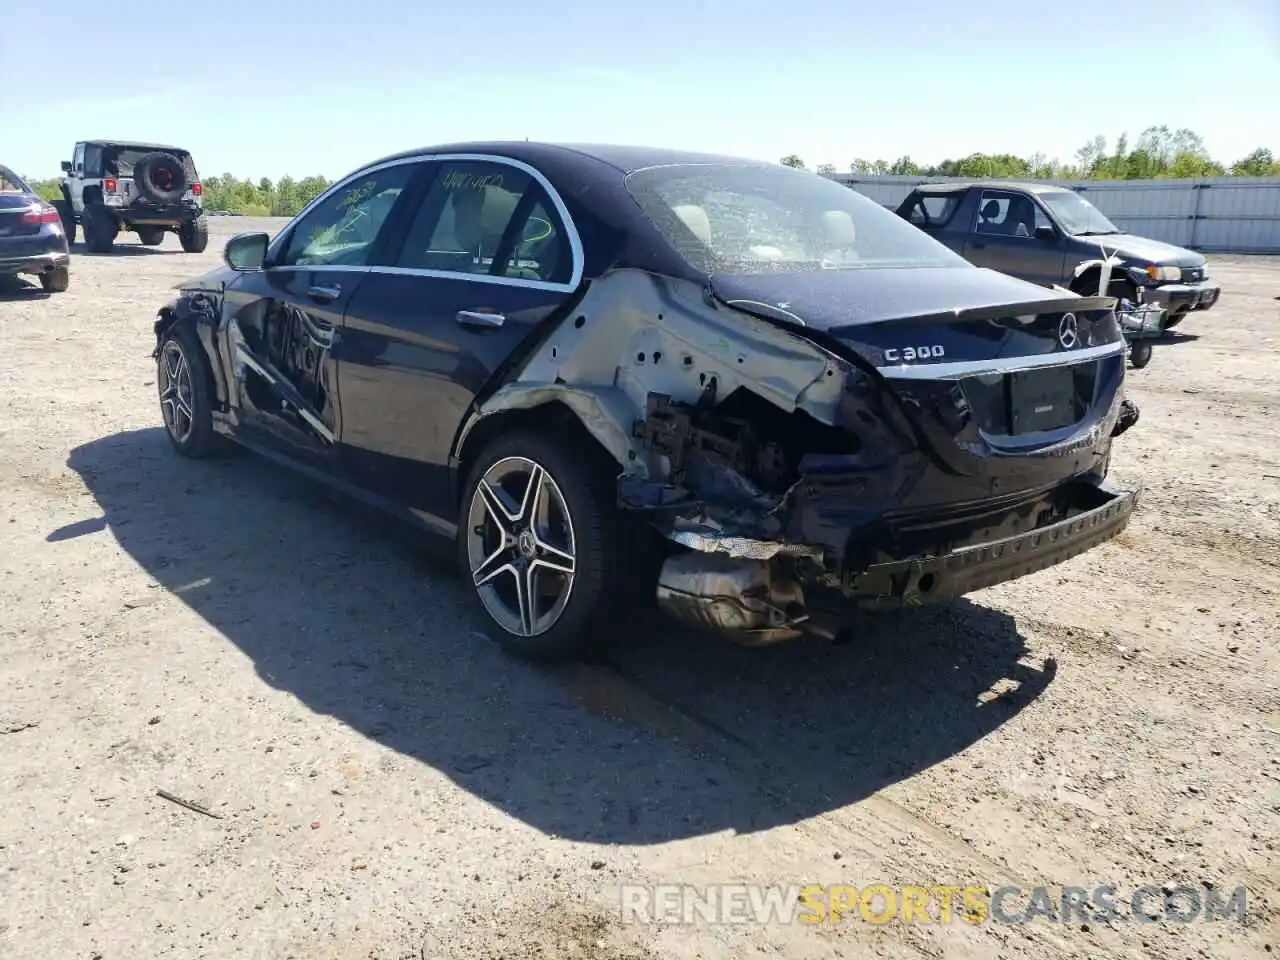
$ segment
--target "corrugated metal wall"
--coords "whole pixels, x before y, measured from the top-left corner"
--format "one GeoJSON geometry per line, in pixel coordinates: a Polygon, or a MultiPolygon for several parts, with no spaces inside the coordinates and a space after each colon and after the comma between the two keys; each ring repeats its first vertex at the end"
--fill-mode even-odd
{"type": "MultiPolygon", "coordinates": [[[[1207,252],[1236,253],[1280,253],[1280,178],[1219,178],[1202,180],[1092,181],[1048,181],[1077,191],[1084,195],[1120,228],[1136,234],[1207,252]]],[[[846,174],[829,175],[881,204],[896,207],[916,184],[966,178],[869,176],[846,174]]]]}

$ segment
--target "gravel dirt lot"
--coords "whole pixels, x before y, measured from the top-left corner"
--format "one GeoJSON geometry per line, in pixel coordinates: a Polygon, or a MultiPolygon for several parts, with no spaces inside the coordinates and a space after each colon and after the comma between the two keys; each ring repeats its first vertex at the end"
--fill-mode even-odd
{"type": "Polygon", "coordinates": [[[604,664],[543,670],[510,659],[477,635],[458,580],[432,553],[281,470],[247,457],[197,464],[173,456],[160,427],[150,325],[171,284],[216,264],[225,236],[254,222],[215,218],[208,252],[185,256],[172,236],[154,250],[125,239],[111,257],[74,252],[71,291],[47,299],[32,285],[0,290],[0,956],[18,958],[581,958],[611,960],[863,957],[1226,958],[1280,955],[1280,378],[1280,261],[1212,257],[1226,291],[1221,306],[1187,321],[1128,382],[1143,418],[1118,444],[1112,475],[1147,487],[1144,502],[1126,534],[1084,557],[942,609],[867,620],[854,643],[740,650],[654,622],[604,664]],[[620,885],[628,883],[879,884],[1116,887],[1122,919],[1010,924],[804,923],[655,925],[620,922],[620,885]],[[1146,884],[1247,892],[1248,921],[1174,923],[1150,900],[1153,923],[1129,918],[1128,896],[1146,884]],[[158,788],[207,807],[215,819],[160,798],[158,788]]]}

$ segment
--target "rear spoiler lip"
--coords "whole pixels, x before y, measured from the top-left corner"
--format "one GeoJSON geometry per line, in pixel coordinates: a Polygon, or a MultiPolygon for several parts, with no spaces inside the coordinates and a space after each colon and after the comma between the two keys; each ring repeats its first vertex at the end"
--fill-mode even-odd
{"type": "Polygon", "coordinates": [[[907,321],[922,323],[949,323],[1006,319],[1014,316],[1093,311],[1114,311],[1117,301],[1114,297],[1086,296],[1073,295],[1058,299],[1029,301],[950,310],[919,314],[909,314],[851,323],[829,328],[827,332],[838,336],[870,324],[907,321]]]}

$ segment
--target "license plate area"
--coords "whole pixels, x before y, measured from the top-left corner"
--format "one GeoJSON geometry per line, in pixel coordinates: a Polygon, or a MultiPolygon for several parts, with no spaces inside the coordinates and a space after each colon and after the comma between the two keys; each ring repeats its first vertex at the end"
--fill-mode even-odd
{"type": "Polygon", "coordinates": [[[1080,371],[1072,367],[1054,367],[1010,373],[1007,380],[1010,435],[1017,435],[1049,431],[1071,426],[1082,419],[1086,411],[1084,385],[1080,371]]]}

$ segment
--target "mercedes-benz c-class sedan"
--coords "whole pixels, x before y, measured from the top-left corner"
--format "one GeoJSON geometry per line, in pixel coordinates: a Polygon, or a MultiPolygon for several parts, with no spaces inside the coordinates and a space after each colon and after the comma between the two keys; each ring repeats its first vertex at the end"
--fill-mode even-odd
{"type": "Polygon", "coordinates": [[[1106,482],[1113,439],[1137,420],[1137,408],[1123,398],[1125,354],[1112,300],[1045,288],[974,266],[878,204],[826,178],[770,163],[649,148],[516,142],[450,145],[404,152],[355,169],[274,235],[243,233],[226,243],[223,266],[185,284],[156,317],[159,407],[172,444],[183,456],[208,457],[234,441],[450,539],[488,632],[512,650],[534,655],[567,656],[608,639],[633,602],[655,601],[669,615],[751,645],[840,632],[849,611],[937,603],[1062,562],[1122,531],[1139,495],[1106,482]]]}

